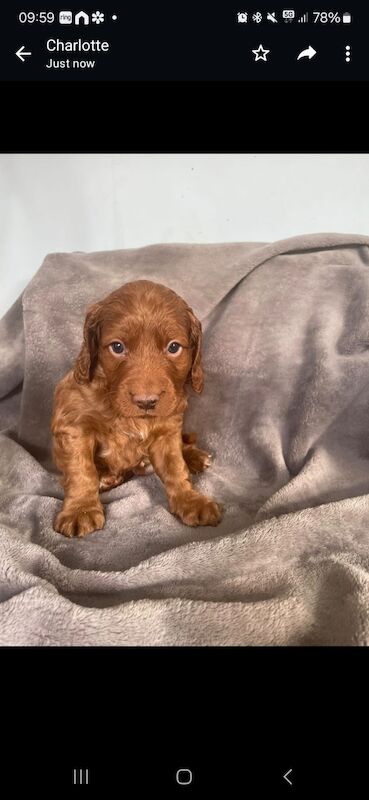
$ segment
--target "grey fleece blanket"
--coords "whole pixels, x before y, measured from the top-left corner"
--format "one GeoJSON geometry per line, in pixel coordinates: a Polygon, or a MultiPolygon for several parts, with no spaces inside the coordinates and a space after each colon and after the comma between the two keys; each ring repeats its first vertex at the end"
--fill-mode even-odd
{"type": "Polygon", "coordinates": [[[0,323],[0,482],[0,644],[9,645],[363,645],[369,644],[369,236],[321,234],[298,237],[272,244],[157,245],[135,250],[49,255],[25,291],[0,323]],[[205,387],[202,397],[191,396],[184,430],[198,432],[199,446],[214,454],[214,465],[206,474],[193,478],[197,487],[225,504],[225,516],[218,528],[188,528],[169,513],[163,488],[157,476],[136,477],[101,497],[106,505],[106,528],[83,539],[68,540],[53,531],[52,520],[61,505],[62,491],[50,458],[50,418],[54,386],[70,367],[80,348],[85,307],[131,279],[148,278],[168,285],[185,298],[203,323],[205,387]]]}

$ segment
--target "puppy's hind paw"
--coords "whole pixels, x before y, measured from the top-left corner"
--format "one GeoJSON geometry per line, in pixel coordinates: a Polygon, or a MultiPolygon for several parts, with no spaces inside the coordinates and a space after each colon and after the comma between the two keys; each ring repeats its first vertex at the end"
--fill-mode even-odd
{"type": "Polygon", "coordinates": [[[197,474],[202,472],[210,466],[212,462],[212,455],[194,446],[188,445],[183,447],[183,456],[186,463],[189,469],[192,474],[197,474]]]}

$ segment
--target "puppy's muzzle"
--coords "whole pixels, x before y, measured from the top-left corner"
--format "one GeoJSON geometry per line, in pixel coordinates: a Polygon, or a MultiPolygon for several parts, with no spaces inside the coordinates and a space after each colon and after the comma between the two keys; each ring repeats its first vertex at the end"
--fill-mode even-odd
{"type": "Polygon", "coordinates": [[[151,395],[133,395],[132,398],[133,403],[139,408],[146,411],[151,410],[155,408],[159,399],[159,395],[149,394],[151,395]]]}

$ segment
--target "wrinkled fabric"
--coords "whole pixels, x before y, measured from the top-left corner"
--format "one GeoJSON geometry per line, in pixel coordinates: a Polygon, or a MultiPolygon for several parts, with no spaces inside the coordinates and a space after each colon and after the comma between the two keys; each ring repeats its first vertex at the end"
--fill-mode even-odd
{"type": "Polygon", "coordinates": [[[22,295],[0,323],[0,645],[368,645],[369,636],[369,237],[337,234],[313,234],[268,244],[158,245],[133,250],[49,255],[22,295]],[[218,527],[188,528],[170,514],[162,484],[157,476],[135,477],[101,496],[106,509],[106,527],[82,539],[67,539],[52,530],[52,520],[61,506],[63,493],[51,456],[50,421],[54,386],[70,368],[80,348],[86,307],[130,280],[145,278],[163,283],[184,297],[203,323],[205,387],[200,398],[191,392],[183,430],[198,432],[198,446],[213,454],[213,465],[204,475],[192,477],[195,486],[224,504],[225,516],[218,527]]]}

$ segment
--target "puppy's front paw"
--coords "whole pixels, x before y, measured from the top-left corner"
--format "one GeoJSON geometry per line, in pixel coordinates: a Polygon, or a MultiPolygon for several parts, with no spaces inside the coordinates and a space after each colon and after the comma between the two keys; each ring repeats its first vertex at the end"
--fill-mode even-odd
{"type": "Polygon", "coordinates": [[[172,500],[170,506],[170,510],[180,518],[185,525],[192,526],[214,526],[218,525],[221,519],[223,510],[220,504],[216,503],[213,499],[195,492],[192,492],[172,500]]]}
{"type": "Polygon", "coordinates": [[[67,537],[82,537],[96,530],[102,529],[105,523],[105,518],[102,506],[87,508],[79,508],[68,511],[62,510],[57,516],[54,523],[54,530],[62,534],[67,537]]]}

